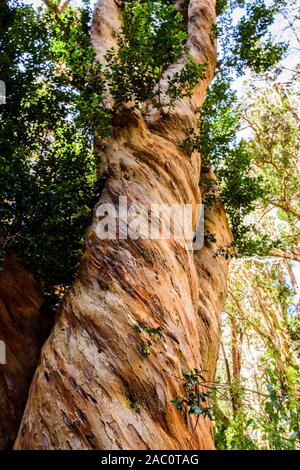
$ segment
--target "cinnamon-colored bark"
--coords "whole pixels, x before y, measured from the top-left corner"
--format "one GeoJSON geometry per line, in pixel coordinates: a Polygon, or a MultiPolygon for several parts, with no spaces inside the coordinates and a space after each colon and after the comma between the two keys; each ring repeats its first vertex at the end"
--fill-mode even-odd
{"type": "MultiPolygon", "coordinates": [[[[37,364],[41,347],[45,339],[48,322],[40,313],[40,308],[43,302],[43,296],[39,285],[35,279],[25,268],[18,258],[11,251],[5,258],[0,275],[0,339],[5,345],[6,353],[6,364],[0,363],[0,449],[10,448],[13,444],[17,434],[28,394],[31,380],[37,364]]],[[[5,357],[1,357],[4,363],[5,357]]]]}
{"type": "MultiPolygon", "coordinates": [[[[209,369],[209,376],[213,377],[219,343],[219,317],[225,299],[227,264],[223,258],[214,256],[216,247],[211,245],[196,253],[186,250],[184,244],[174,240],[124,240],[100,241],[96,234],[96,211],[89,232],[78,279],[65,298],[52,333],[43,350],[40,364],[35,375],[15,448],[20,449],[210,449],[214,447],[209,419],[200,418],[196,428],[194,418],[188,420],[169,402],[179,394],[183,394],[182,370],[209,369]],[[142,355],[141,348],[148,337],[146,333],[139,334],[135,328],[138,323],[154,328],[163,327],[164,334],[160,341],[154,341],[149,356],[142,355]]],[[[127,196],[130,205],[138,202],[148,209],[151,204],[192,204],[194,211],[194,229],[196,229],[196,204],[202,201],[199,187],[200,159],[196,152],[191,156],[185,152],[183,144],[190,129],[196,125],[196,109],[201,104],[215,65],[215,43],[211,30],[212,19],[215,14],[215,0],[190,0],[188,14],[189,45],[195,61],[201,63],[208,61],[207,76],[196,88],[192,98],[179,102],[170,116],[162,118],[157,111],[149,107],[145,112],[135,111],[120,113],[114,120],[114,135],[100,150],[109,176],[98,204],[111,203],[117,208],[120,196],[127,196]]],[[[113,0],[99,0],[96,7],[93,34],[93,40],[100,61],[104,61],[105,50],[113,44],[112,30],[119,27],[119,3],[113,0]]],[[[208,212],[208,221],[220,242],[230,239],[229,229],[223,209],[218,204],[208,212]]],[[[184,57],[167,71],[169,75],[179,70],[185,61],[184,57]]],[[[167,100],[167,80],[164,84],[167,100]]]]}
{"type": "MultiPolygon", "coordinates": [[[[215,377],[215,369],[221,344],[221,327],[220,322],[222,309],[226,301],[227,293],[227,282],[228,268],[229,264],[225,257],[217,254],[219,248],[228,246],[232,241],[232,235],[228,223],[224,208],[218,197],[214,204],[205,208],[205,233],[212,234],[217,238],[215,244],[207,241],[202,249],[194,253],[194,258],[198,276],[199,284],[199,304],[198,308],[199,324],[199,328],[202,332],[200,339],[200,349],[207,374],[207,381],[213,381],[215,377]]],[[[202,174],[202,178],[215,181],[215,177],[212,172],[202,174]]]]}

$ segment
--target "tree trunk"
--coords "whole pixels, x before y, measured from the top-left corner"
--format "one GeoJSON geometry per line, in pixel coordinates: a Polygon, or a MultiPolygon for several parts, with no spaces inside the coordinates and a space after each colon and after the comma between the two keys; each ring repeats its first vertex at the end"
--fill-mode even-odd
{"type": "Polygon", "coordinates": [[[233,383],[231,389],[231,395],[233,411],[234,415],[238,412],[241,407],[241,398],[240,394],[241,376],[241,372],[242,362],[241,364],[242,345],[243,337],[242,332],[238,332],[238,325],[236,317],[233,315],[230,316],[231,330],[231,351],[232,361],[233,383]]]}
{"type": "MultiPolygon", "coordinates": [[[[213,377],[219,344],[219,317],[225,299],[227,264],[223,258],[214,256],[216,247],[208,243],[199,253],[186,250],[186,240],[115,239],[102,241],[96,236],[97,210],[88,233],[85,253],[82,260],[78,279],[65,298],[52,333],[42,352],[41,361],[34,378],[15,449],[213,449],[211,423],[208,418],[200,418],[196,429],[194,418],[188,419],[169,402],[183,393],[182,370],[209,369],[208,378],[213,377]],[[149,329],[163,328],[163,336],[159,341],[149,329]],[[144,326],[142,330],[136,328],[138,324],[144,326]]],[[[194,231],[196,227],[196,204],[202,202],[199,185],[200,161],[199,154],[186,154],[183,144],[189,132],[196,124],[196,110],[201,104],[215,67],[215,42],[211,31],[212,19],[215,15],[215,0],[190,0],[188,14],[189,47],[196,63],[209,62],[206,79],[197,86],[192,98],[180,101],[171,115],[163,118],[149,106],[143,114],[139,110],[122,112],[115,116],[113,137],[100,149],[105,158],[108,177],[98,205],[108,202],[118,208],[119,196],[127,197],[129,207],[137,202],[147,209],[153,204],[191,204],[194,212],[194,231]]],[[[95,12],[93,38],[99,60],[103,62],[104,51],[114,43],[113,30],[119,27],[119,8],[114,0],[99,0],[95,12]]],[[[224,211],[218,203],[208,211],[208,222],[213,228],[218,239],[228,242],[230,235],[224,211]]],[[[185,63],[183,58],[165,73],[172,75],[185,63]]]]}
{"type": "Polygon", "coordinates": [[[48,331],[48,322],[40,313],[40,308],[43,302],[43,296],[39,285],[32,275],[28,273],[22,264],[13,253],[8,253],[4,261],[3,269],[0,274],[0,336],[1,346],[0,369],[0,450],[12,447],[17,434],[26,402],[31,380],[35,370],[42,345],[48,331]]]}

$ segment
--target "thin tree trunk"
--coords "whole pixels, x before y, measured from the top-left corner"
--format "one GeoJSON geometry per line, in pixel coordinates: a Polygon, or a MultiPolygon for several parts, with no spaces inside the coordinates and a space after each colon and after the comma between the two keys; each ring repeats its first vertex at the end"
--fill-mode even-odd
{"type": "Polygon", "coordinates": [[[300,249],[297,247],[293,248],[293,249],[285,251],[278,249],[274,249],[271,251],[271,255],[275,257],[287,260],[300,262],[300,249]]]}
{"type": "MultiPolygon", "coordinates": [[[[94,229],[98,221],[95,212],[93,223],[90,228],[78,279],[65,298],[52,333],[43,350],[40,363],[33,381],[28,402],[15,446],[16,449],[209,449],[214,448],[209,418],[200,418],[196,428],[187,424],[185,418],[170,401],[183,393],[182,370],[209,369],[209,377],[213,376],[219,344],[219,317],[225,299],[227,264],[223,258],[214,256],[216,247],[207,244],[198,254],[186,250],[185,245],[176,240],[99,240],[94,229]],[[158,341],[144,330],[140,334],[136,328],[137,324],[152,328],[163,328],[163,337],[158,341]],[[141,354],[143,347],[149,340],[153,342],[148,354],[141,354]]],[[[195,153],[191,156],[185,152],[183,144],[191,128],[196,127],[196,108],[201,105],[207,87],[213,75],[216,57],[215,44],[211,30],[212,20],[215,15],[215,0],[190,0],[188,14],[189,45],[195,61],[201,63],[208,61],[207,78],[198,85],[192,98],[180,101],[170,116],[162,118],[157,111],[150,108],[143,115],[137,110],[119,114],[114,120],[114,136],[101,149],[106,165],[108,176],[99,204],[110,203],[118,209],[119,196],[127,196],[130,207],[137,202],[148,209],[152,203],[163,205],[191,204],[194,211],[194,229],[196,229],[196,204],[201,202],[199,184],[200,162],[199,155],[195,153]]],[[[115,0],[99,0],[95,12],[93,40],[101,62],[107,48],[114,44],[113,30],[118,28],[120,12],[115,0]]],[[[219,204],[209,214],[209,219],[214,226],[217,237],[229,240],[229,230],[224,211],[219,204]]],[[[176,73],[184,63],[184,56],[178,63],[171,66],[166,75],[176,73]]]]}
{"type": "Polygon", "coordinates": [[[239,410],[241,406],[240,386],[241,376],[241,370],[242,338],[242,333],[238,333],[238,327],[236,317],[233,315],[230,316],[231,328],[231,348],[232,364],[233,380],[231,392],[232,397],[232,401],[233,413],[236,414],[239,410]]]}
{"type": "Polygon", "coordinates": [[[227,378],[227,382],[231,390],[232,384],[231,374],[229,362],[227,357],[226,352],[223,341],[221,341],[221,347],[224,361],[226,373],[227,378]]]}

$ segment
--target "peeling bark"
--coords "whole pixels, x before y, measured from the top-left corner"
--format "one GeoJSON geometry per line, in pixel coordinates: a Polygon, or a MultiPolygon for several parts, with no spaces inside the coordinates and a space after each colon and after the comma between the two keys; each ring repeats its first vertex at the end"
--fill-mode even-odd
{"type": "MultiPolygon", "coordinates": [[[[42,352],[41,361],[34,378],[15,449],[210,449],[214,448],[209,419],[200,418],[197,427],[193,430],[195,422],[188,423],[170,401],[183,392],[182,370],[209,369],[209,376],[213,378],[219,343],[219,316],[225,299],[227,264],[223,258],[215,257],[215,247],[207,245],[198,253],[186,250],[185,244],[175,240],[99,240],[95,232],[97,221],[95,209],[93,223],[89,230],[78,279],[65,298],[58,315],[54,329],[42,352]],[[154,342],[148,357],[141,354],[141,347],[148,336],[135,330],[137,323],[154,328],[162,327],[164,332],[162,340],[154,342]]],[[[130,205],[138,202],[148,209],[151,204],[192,204],[194,211],[194,230],[196,226],[196,204],[202,202],[199,185],[200,159],[197,153],[190,155],[185,152],[183,145],[190,129],[196,126],[196,109],[201,103],[215,66],[215,44],[211,32],[211,20],[215,14],[215,0],[190,0],[188,18],[189,43],[194,59],[199,63],[209,61],[206,80],[199,83],[192,98],[180,101],[171,115],[162,119],[150,106],[143,114],[139,111],[125,111],[115,116],[113,137],[100,148],[108,176],[99,204],[109,203],[118,208],[119,196],[127,196],[130,205]]],[[[93,40],[101,62],[107,47],[111,47],[113,42],[112,32],[118,23],[118,3],[113,0],[99,0],[95,12],[93,40]]],[[[219,240],[227,240],[230,236],[224,209],[218,204],[208,212],[208,222],[219,240]]],[[[184,56],[170,71],[176,71],[184,62],[184,56]]]]}
{"type": "Polygon", "coordinates": [[[0,340],[4,342],[6,349],[6,364],[0,364],[0,449],[11,448],[16,437],[26,402],[31,380],[35,370],[40,352],[48,327],[48,322],[40,313],[40,308],[43,302],[43,296],[39,285],[33,276],[28,273],[20,261],[12,252],[5,257],[3,269],[0,274],[0,340]]]}
{"type": "MultiPolygon", "coordinates": [[[[207,241],[202,249],[194,253],[194,258],[198,276],[199,284],[199,304],[198,308],[199,324],[199,328],[202,332],[200,339],[200,349],[205,368],[208,372],[207,381],[213,381],[215,376],[216,365],[221,344],[221,313],[226,301],[227,293],[227,283],[228,267],[229,263],[224,256],[217,255],[218,249],[229,245],[232,241],[232,236],[224,208],[218,196],[215,203],[211,206],[205,208],[205,229],[206,233],[213,234],[216,239],[215,244],[207,241]]],[[[215,180],[213,172],[201,174],[207,180],[215,180]]]]}

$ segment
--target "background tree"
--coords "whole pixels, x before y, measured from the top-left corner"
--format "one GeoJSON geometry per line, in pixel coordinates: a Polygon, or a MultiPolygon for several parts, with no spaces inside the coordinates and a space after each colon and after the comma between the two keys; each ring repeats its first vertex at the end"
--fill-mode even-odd
{"type": "Polygon", "coordinates": [[[216,388],[215,421],[217,447],[225,449],[299,449],[299,291],[297,268],[299,245],[299,114],[299,92],[297,84],[298,66],[293,55],[293,68],[287,68],[285,64],[293,54],[298,43],[299,18],[294,2],[278,2],[278,14],[285,17],[284,28],[293,38],[286,52],[287,58],[277,66],[255,78],[244,90],[243,101],[238,109],[244,126],[245,144],[249,165],[249,174],[256,178],[260,189],[252,202],[254,210],[248,213],[246,221],[247,230],[240,233],[239,241],[235,247],[235,254],[240,258],[232,263],[229,278],[229,293],[224,315],[223,331],[224,357],[220,356],[216,388]],[[237,381],[240,401],[240,409],[236,414],[228,406],[231,402],[232,376],[236,376],[236,330],[243,340],[239,342],[240,360],[240,376],[237,381]]]}

